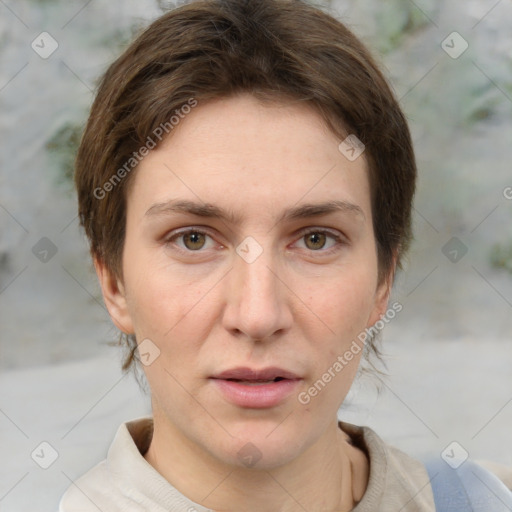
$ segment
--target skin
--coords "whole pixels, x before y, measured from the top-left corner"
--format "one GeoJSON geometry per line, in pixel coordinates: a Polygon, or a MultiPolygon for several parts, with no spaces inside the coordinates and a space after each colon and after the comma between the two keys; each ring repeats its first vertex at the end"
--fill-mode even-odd
{"type": "Polygon", "coordinates": [[[350,511],[363,495],[368,483],[368,460],[337,425],[337,412],[354,380],[362,351],[305,406],[296,397],[318,380],[364,329],[374,324],[386,311],[391,279],[379,284],[367,167],[364,154],[352,163],[337,149],[341,140],[328,130],[318,112],[301,103],[262,104],[247,93],[198,105],[174,130],[171,137],[141,161],[128,193],[126,235],[123,257],[123,279],[116,279],[100,260],[95,263],[106,304],[115,325],[125,333],[135,333],[138,342],[149,338],[161,354],[144,370],[151,389],[155,433],[145,459],[179,490],[195,502],[218,511],[296,511],[299,503],[308,511],[350,511]],[[302,378],[295,392],[276,407],[260,409],[239,407],[226,400],[209,377],[221,371],[241,366],[259,369],[274,365],[294,372],[302,378]],[[213,204],[241,217],[235,222],[172,211],[152,206],[177,199],[213,204]],[[316,216],[278,221],[284,210],[307,203],[316,204],[333,200],[343,201],[358,207],[316,216]],[[250,264],[235,251],[247,236],[253,237],[264,252],[250,264]],[[236,453],[250,442],[262,457],[253,467],[246,467],[236,453]],[[173,236],[182,228],[202,228],[208,236],[173,236]],[[306,237],[303,230],[311,228],[318,235],[306,237]],[[339,243],[330,234],[340,235],[339,243]]]}

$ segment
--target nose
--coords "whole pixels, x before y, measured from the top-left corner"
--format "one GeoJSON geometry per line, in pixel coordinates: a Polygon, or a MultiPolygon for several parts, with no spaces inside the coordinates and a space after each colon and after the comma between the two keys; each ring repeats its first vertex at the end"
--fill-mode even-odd
{"type": "Polygon", "coordinates": [[[234,256],[233,268],[228,275],[228,282],[226,288],[225,307],[223,317],[223,325],[231,334],[240,338],[245,337],[254,341],[268,341],[288,331],[292,324],[293,319],[290,307],[291,293],[286,285],[282,271],[269,251],[264,251],[255,261],[249,262],[237,255],[234,256]]]}

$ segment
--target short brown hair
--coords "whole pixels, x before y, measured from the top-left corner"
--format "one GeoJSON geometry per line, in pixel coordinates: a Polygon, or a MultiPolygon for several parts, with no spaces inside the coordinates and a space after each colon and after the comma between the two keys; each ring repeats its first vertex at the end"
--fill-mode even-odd
{"type": "MultiPolygon", "coordinates": [[[[127,190],[136,169],[135,152],[146,145],[159,126],[164,126],[192,99],[199,102],[248,92],[263,100],[289,100],[307,102],[321,114],[330,129],[342,138],[352,133],[365,144],[365,155],[368,165],[375,236],[378,255],[380,282],[389,275],[395,257],[398,265],[411,240],[411,213],[416,177],[416,165],[408,126],[397,100],[368,50],[341,22],[320,9],[300,0],[199,0],[166,13],[151,24],[107,70],[100,83],[77,155],[75,181],[78,194],[80,221],[89,240],[93,257],[101,260],[114,275],[122,279],[122,255],[125,235],[127,190]]],[[[127,369],[133,361],[136,345],[135,338],[128,336],[130,353],[122,369],[127,369]]]]}

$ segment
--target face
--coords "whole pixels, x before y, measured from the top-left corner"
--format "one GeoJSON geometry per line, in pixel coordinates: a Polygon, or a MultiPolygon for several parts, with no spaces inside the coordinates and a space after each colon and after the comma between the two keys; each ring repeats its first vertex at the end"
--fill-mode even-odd
{"type": "Polygon", "coordinates": [[[141,161],[128,195],[122,283],[115,280],[99,262],[97,268],[107,305],[115,324],[126,333],[134,333],[139,343],[143,342],[141,359],[151,390],[155,427],[215,459],[231,465],[243,464],[239,450],[255,450],[268,468],[292,461],[320,439],[336,421],[336,414],[354,379],[362,352],[355,351],[353,343],[361,332],[376,322],[385,311],[389,286],[378,284],[377,254],[372,221],[369,184],[364,154],[352,163],[337,149],[341,141],[327,129],[318,113],[303,105],[262,105],[248,94],[198,105],[175,129],[171,138],[141,161]],[[351,350],[351,360],[342,355],[351,350]]]}

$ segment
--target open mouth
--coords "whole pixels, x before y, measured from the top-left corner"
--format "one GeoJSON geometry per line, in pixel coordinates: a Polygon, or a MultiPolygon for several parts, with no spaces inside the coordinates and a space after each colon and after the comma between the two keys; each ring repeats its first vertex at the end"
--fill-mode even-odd
{"type": "Polygon", "coordinates": [[[260,379],[256,380],[236,379],[232,378],[226,379],[224,379],[231,382],[235,382],[247,385],[252,385],[267,384],[284,380],[287,380],[282,377],[276,377],[273,379],[260,379]]]}
{"type": "Polygon", "coordinates": [[[260,370],[245,368],[236,368],[222,372],[211,378],[212,382],[216,385],[224,399],[237,406],[244,408],[255,408],[259,409],[270,408],[280,405],[293,394],[302,378],[291,372],[280,368],[273,367],[260,370]]]}
{"type": "Polygon", "coordinates": [[[213,378],[236,382],[252,382],[256,383],[263,382],[278,382],[282,380],[294,380],[300,378],[296,374],[286,369],[275,367],[269,367],[261,369],[256,369],[245,367],[238,367],[223,371],[211,377],[213,378]]]}

